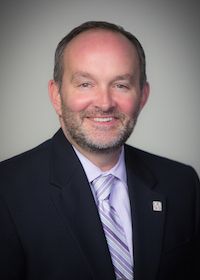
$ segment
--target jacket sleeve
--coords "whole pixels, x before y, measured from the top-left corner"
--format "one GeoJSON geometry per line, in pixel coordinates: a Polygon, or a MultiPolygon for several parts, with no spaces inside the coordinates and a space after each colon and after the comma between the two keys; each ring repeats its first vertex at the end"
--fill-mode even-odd
{"type": "Polygon", "coordinates": [[[1,196],[0,197],[0,279],[8,280],[12,279],[21,280],[25,280],[25,266],[24,255],[21,243],[19,239],[18,234],[10,214],[1,196]]]}

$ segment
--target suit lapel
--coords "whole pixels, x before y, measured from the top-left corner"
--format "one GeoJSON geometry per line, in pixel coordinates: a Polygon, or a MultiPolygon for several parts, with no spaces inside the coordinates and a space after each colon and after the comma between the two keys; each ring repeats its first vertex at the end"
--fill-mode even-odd
{"type": "Polygon", "coordinates": [[[57,135],[53,138],[51,148],[51,182],[57,189],[52,197],[52,199],[64,222],[68,228],[78,247],[94,279],[114,280],[115,276],[109,252],[95,202],[86,177],[81,165],[75,154],[73,149],[60,130],[57,135]]]}
{"type": "Polygon", "coordinates": [[[164,228],[166,208],[166,200],[164,196],[154,191],[154,187],[157,185],[156,179],[134,151],[134,149],[126,147],[126,156],[127,176],[129,191],[132,215],[133,231],[134,262],[135,278],[138,279],[146,279],[150,280],[156,279],[161,256],[163,236],[164,234],[164,228]],[[155,200],[162,204],[162,211],[155,211],[152,204],[155,200]]]}

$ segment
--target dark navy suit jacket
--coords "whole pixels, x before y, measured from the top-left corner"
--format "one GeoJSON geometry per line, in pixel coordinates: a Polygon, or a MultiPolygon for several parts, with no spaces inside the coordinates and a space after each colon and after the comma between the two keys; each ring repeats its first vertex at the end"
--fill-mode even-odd
{"type": "MultiPolygon", "coordinates": [[[[111,259],[95,202],[84,171],[73,149],[60,129],[53,138],[34,149],[0,164],[0,280],[14,279],[41,280],[114,280],[115,276],[111,259]]],[[[150,154],[125,145],[125,157],[132,218],[133,236],[134,268],[135,280],[166,280],[200,279],[200,247],[199,243],[200,207],[199,180],[193,169],[182,164],[159,157],[150,154]],[[162,203],[162,211],[154,211],[152,204],[154,200],[162,203]]]]}

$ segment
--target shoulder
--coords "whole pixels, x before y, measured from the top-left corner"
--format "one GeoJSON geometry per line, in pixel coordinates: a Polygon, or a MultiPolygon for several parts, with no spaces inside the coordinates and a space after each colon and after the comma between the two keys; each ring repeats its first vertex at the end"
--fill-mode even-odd
{"type": "Polygon", "coordinates": [[[186,164],[164,157],[147,152],[130,146],[129,145],[125,145],[125,153],[127,160],[128,164],[132,164],[141,166],[141,168],[145,166],[148,169],[157,177],[167,177],[167,176],[171,178],[173,177],[175,178],[180,176],[184,178],[185,176],[197,179],[198,181],[198,177],[195,170],[190,166],[186,164]]]}
{"type": "Polygon", "coordinates": [[[50,140],[49,140],[34,148],[12,158],[6,160],[0,163],[0,194],[4,195],[5,194],[9,194],[11,191],[15,193],[25,186],[29,186],[32,180],[36,178],[40,178],[48,173],[48,168],[49,148],[50,140]]]}
{"type": "Polygon", "coordinates": [[[34,168],[35,170],[37,167],[41,167],[47,163],[45,162],[49,162],[50,154],[52,143],[56,143],[57,144],[62,137],[62,133],[60,129],[52,138],[42,143],[36,147],[32,149],[22,153],[18,155],[1,162],[0,163],[0,178],[2,178],[2,174],[7,172],[5,171],[7,171],[13,174],[13,172],[19,172],[19,170],[23,169],[24,171],[30,169],[30,170],[34,168]]]}
{"type": "Polygon", "coordinates": [[[7,194],[15,190],[17,194],[19,190],[26,192],[31,189],[34,190],[36,189],[40,191],[46,189],[44,188],[50,184],[50,178],[53,173],[59,174],[63,175],[70,170],[72,170],[75,165],[77,165],[78,160],[76,160],[75,154],[69,142],[68,142],[61,129],[51,138],[33,149],[30,150],[0,163],[0,194],[7,194]]]}
{"type": "Polygon", "coordinates": [[[19,171],[20,168],[26,168],[34,166],[36,163],[40,162],[39,158],[40,159],[47,157],[47,152],[50,140],[47,140],[47,141],[32,149],[13,157],[1,162],[0,165],[0,178],[2,174],[2,173],[8,171],[19,171]]]}

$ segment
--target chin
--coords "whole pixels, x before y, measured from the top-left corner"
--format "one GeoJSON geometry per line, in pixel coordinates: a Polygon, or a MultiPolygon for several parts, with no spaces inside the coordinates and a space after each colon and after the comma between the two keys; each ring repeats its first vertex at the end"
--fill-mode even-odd
{"type": "Polygon", "coordinates": [[[115,152],[121,149],[127,139],[128,138],[117,138],[112,140],[105,143],[105,138],[106,140],[105,136],[102,140],[103,141],[95,141],[95,139],[82,139],[82,141],[76,142],[77,144],[83,148],[83,149],[96,154],[106,154],[115,152]]]}

